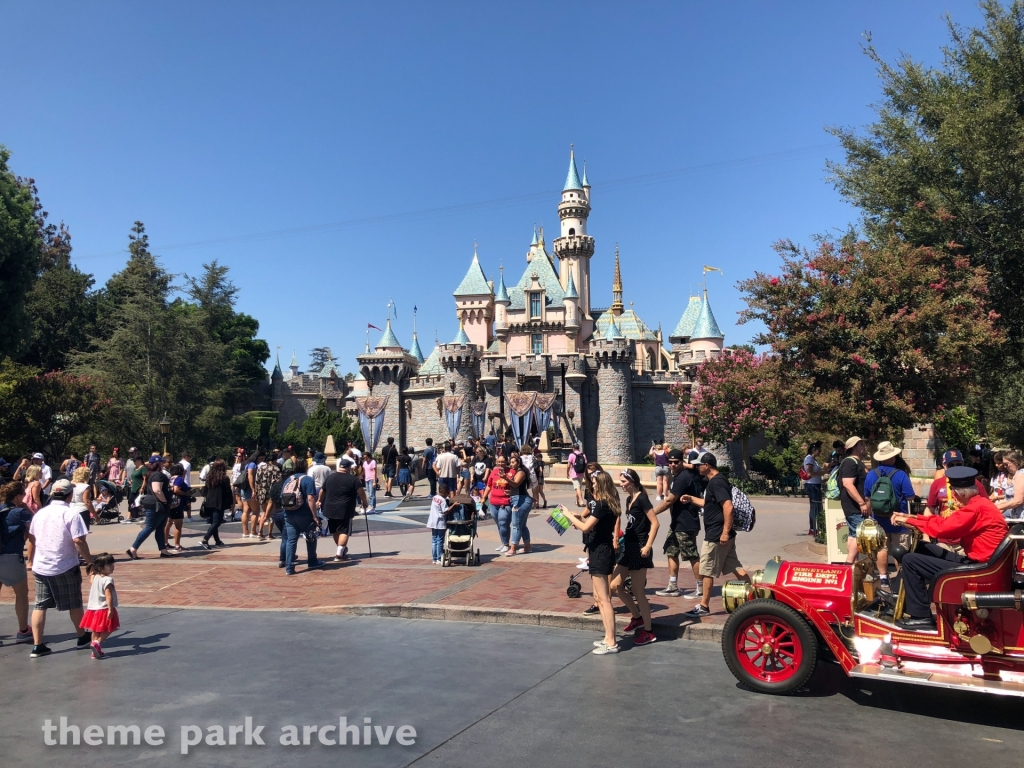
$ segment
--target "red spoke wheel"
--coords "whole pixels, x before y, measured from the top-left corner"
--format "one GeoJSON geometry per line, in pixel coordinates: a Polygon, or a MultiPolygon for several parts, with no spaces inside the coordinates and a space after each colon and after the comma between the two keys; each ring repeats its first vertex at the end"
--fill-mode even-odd
{"type": "Polygon", "coordinates": [[[723,635],[723,653],[731,671],[743,685],[755,691],[774,694],[790,694],[805,685],[816,667],[817,643],[812,628],[799,613],[783,603],[769,599],[757,599],[743,604],[731,614],[725,625],[723,635]]]}

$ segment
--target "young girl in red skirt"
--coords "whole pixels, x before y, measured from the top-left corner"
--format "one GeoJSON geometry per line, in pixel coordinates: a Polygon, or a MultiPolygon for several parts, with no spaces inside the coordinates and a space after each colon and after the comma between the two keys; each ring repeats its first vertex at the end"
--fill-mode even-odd
{"type": "Polygon", "coordinates": [[[92,575],[90,593],[86,610],[80,624],[80,628],[92,632],[92,659],[101,659],[105,656],[101,645],[111,633],[119,628],[119,620],[117,610],[117,595],[112,576],[114,569],[114,557],[106,552],[95,556],[86,571],[92,575]]]}

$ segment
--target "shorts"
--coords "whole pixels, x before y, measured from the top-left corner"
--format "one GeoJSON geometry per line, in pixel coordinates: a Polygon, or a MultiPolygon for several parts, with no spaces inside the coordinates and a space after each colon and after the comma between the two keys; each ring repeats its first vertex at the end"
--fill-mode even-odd
{"type": "Polygon", "coordinates": [[[670,470],[668,466],[655,466],[655,477],[668,477],[670,473],[670,470]]]}
{"type": "Polygon", "coordinates": [[[27,580],[27,571],[24,558],[21,554],[5,554],[0,556],[0,585],[8,587],[13,587],[18,584],[27,580]]]}
{"type": "Polygon", "coordinates": [[[470,473],[468,469],[466,470],[461,470],[460,474],[460,478],[463,479],[468,480],[470,476],[470,473]]]}
{"type": "Polygon", "coordinates": [[[383,473],[385,478],[392,479],[395,477],[396,471],[396,465],[385,465],[383,468],[383,473]]]}
{"type": "Polygon", "coordinates": [[[327,518],[328,531],[332,534],[341,533],[348,535],[350,532],[352,517],[351,516],[337,519],[333,518],[327,518]]]}
{"type": "Polygon", "coordinates": [[[629,571],[637,571],[646,569],[650,569],[654,567],[652,556],[643,557],[641,553],[642,548],[639,542],[629,541],[631,542],[624,542],[620,547],[621,556],[618,563],[623,566],[629,571]]]}
{"type": "Polygon", "coordinates": [[[247,489],[240,489],[240,497],[243,501],[247,501],[253,499],[253,492],[251,489],[245,490],[247,489]]]}
{"type": "Polygon", "coordinates": [[[850,515],[846,515],[846,519],[848,527],[848,536],[851,538],[856,538],[858,528],[865,518],[861,513],[850,515]]]}
{"type": "Polygon", "coordinates": [[[613,547],[609,544],[600,544],[588,550],[589,573],[592,575],[599,575],[610,576],[614,570],[616,556],[613,547]]]}
{"type": "Polygon", "coordinates": [[[173,520],[180,520],[184,519],[186,506],[185,505],[181,505],[175,509],[168,510],[168,519],[173,520]]]}
{"type": "Polygon", "coordinates": [[[697,546],[696,535],[688,532],[680,531],[669,531],[664,544],[663,552],[670,557],[677,557],[688,561],[691,563],[696,562],[701,558],[697,546]]]}
{"type": "Polygon", "coordinates": [[[45,576],[35,573],[35,593],[36,597],[35,608],[40,611],[55,607],[58,611],[66,611],[82,608],[82,578],[80,566],[76,566],[63,573],[53,576],[45,576]]]}
{"type": "Polygon", "coordinates": [[[714,578],[743,568],[735,552],[735,536],[726,544],[722,544],[718,541],[704,541],[701,549],[700,564],[698,572],[700,576],[714,578]]]}
{"type": "Polygon", "coordinates": [[[572,478],[572,483],[574,490],[579,491],[582,487],[582,482],[580,478],[572,478]]]}

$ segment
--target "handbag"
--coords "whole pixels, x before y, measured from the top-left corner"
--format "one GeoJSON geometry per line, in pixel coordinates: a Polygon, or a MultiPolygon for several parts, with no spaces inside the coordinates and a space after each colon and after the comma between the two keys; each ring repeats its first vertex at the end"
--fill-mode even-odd
{"type": "Polygon", "coordinates": [[[211,515],[210,511],[207,510],[205,498],[200,506],[198,514],[200,518],[205,519],[209,519],[211,515]]]}

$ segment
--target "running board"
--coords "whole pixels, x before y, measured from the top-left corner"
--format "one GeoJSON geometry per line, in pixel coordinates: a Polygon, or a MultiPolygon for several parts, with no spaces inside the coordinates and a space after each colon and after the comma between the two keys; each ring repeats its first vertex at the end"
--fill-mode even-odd
{"type": "Polygon", "coordinates": [[[877,664],[860,664],[849,671],[850,676],[856,678],[882,680],[928,686],[953,690],[972,691],[1009,696],[1024,697],[1024,683],[1000,680],[992,680],[931,672],[925,672],[884,668],[877,664]]]}

